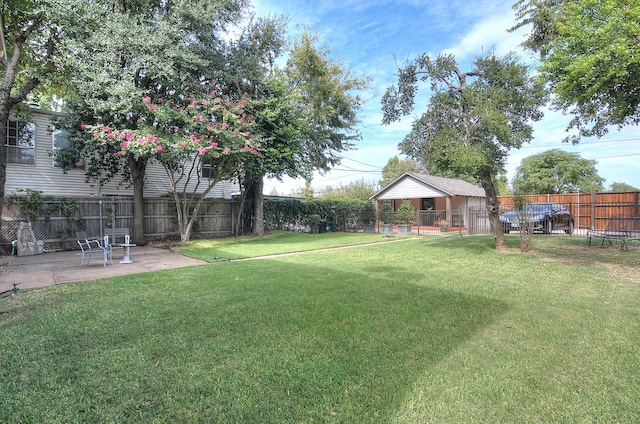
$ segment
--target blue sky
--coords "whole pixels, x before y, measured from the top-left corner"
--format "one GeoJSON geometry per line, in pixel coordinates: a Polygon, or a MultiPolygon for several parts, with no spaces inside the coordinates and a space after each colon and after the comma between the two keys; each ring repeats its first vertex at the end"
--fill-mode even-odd
{"type": "MultiPolygon", "coordinates": [[[[381,177],[381,170],[390,158],[400,154],[397,145],[410,130],[412,115],[392,125],[382,126],[380,100],[387,86],[395,82],[396,66],[423,53],[435,56],[441,53],[453,53],[463,69],[478,56],[491,50],[501,55],[513,51],[520,54],[524,61],[532,63],[533,55],[519,46],[525,35],[525,30],[513,33],[506,32],[514,23],[513,1],[489,0],[395,0],[325,0],[321,1],[267,0],[253,0],[256,16],[289,16],[289,38],[298,38],[304,26],[317,34],[320,42],[329,46],[334,60],[341,62],[359,76],[372,78],[371,88],[360,94],[368,100],[360,114],[362,139],[356,143],[356,150],[342,152],[343,162],[325,175],[316,174],[311,185],[317,193],[329,186],[336,187],[358,180],[377,182],[381,177]]],[[[624,182],[640,188],[640,173],[637,169],[640,161],[640,129],[636,126],[612,130],[608,136],[600,140],[588,139],[576,146],[561,143],[566,134],[565,127],[570,118],[559,112],[548,111],[542,121],[535,124],[534,142],[510,153],[507,168],[507,175],[510,180],[522,159],[530,155],[556,148],[579,153],[583,158],[596,160],[599,175],[605,179],[605,188],[613,182],[624,182]]],[[[297,188],[304,186],[304,181],[286,178],[284,182],[266,181],[265,194],[275,188],[280,195],[287,195],[297,188]]],[[[428,92],[424,91],[416,103],[415,114],[420,114],[428,99],[428,92]]]]}

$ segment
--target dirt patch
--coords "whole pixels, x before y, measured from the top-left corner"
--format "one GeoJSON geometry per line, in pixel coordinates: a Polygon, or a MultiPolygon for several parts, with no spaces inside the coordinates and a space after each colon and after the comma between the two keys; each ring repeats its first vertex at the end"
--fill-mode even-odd
{"type": "Polygon", "coordinates": [[[538,251],[535,254],[541,261],[556,262],[579,265],[593,264],[601,267],[614,278],[618,278],[625,279],[636,282],[640,282],[640,246],[628,246],[628,250],[624,251],[618,246],[614,245],[570,246],[565,245],[558,249],[553,249],[538,251]]]}
{"type": "Polygon", "coordinates": [[[8,265],[14,257],[9,255],[3,255],[1,256],[0,257],[0,272],[7,272],[8,265]]]}
{"type": "Polygon", "coordinates": [[[637,269],[625,267],[617,264],[603,263],[603,267],[607,269],[607,270],[613,277],[618,278],[625,279],[636,282],[636,283],[640,283],[640,276],[637,269]]]}

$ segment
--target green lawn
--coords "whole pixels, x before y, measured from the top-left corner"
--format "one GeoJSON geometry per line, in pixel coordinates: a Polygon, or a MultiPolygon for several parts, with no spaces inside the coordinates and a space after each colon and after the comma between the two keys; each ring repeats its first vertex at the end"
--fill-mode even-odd
{"type": "Polygon", "coordinates": [[[374,233],[355,233],[341,232],[317,234],[274,232],[268,235],[260,237],[245,236],[236,238],[231,238],[200,240],[184,243],[179,247],[172,250],[185,255],[210,262],[228,259],[240,259],[293,253],[307,251],[336,248],[406,239],[412,237],[404,235],[386,235],[374,233]]]}
{"type": "MultiPolygon", "coordinates": [[[[217,262],[208,266],[134,275],[18,293],[14,298],[0,300],[0,422],[93,422],[354,423],[637,422],[640,418],[640,249],[635,245],[626,253],[615,247],[587,247],[583,237],[535,236],[533,254],[518,253],[518,236],[510,236],[511,253],[495,253],[491,237],[423,238],[250,261],[217,262]]],[[[240,257],[282,252],[289,236],[299,252],[322,242],[322,247],[349,244],[347,239],[368,241],[359,234],[330,233],[317,235],[280,235],[267,239],[242,240],[235,248],[231,240],[191,243],[188,252],[195,256],[199,244],[207,255],[240,257]]]]}

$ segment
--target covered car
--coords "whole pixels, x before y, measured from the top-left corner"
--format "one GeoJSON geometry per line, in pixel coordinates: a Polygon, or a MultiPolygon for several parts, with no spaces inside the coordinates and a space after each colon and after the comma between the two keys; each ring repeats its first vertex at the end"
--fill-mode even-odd
{"type": "Polygon", "coordinates": [[[533,203],[524,206],[523,210],[515,210],[509,211],[500,215],[500,221],[504,232],[517,231],[527,222],[530,224],[533,231],[539,231],[545,234],[549,234],[556,230],[563,230],[568,234],[572,234],[574,230],[574,220],[571,212],[562,205],[558,203],[533,203]]]}

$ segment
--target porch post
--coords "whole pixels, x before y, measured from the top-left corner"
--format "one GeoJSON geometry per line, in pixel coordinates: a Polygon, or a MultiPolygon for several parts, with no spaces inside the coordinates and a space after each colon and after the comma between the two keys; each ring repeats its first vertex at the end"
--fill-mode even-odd
{"type": "Polygon", "coordinates": [[[447,223],[451,228],[452,224],[452,219],[451,202],[451,198],[450,196],[446,196],[446,219],[447,223]]]}

